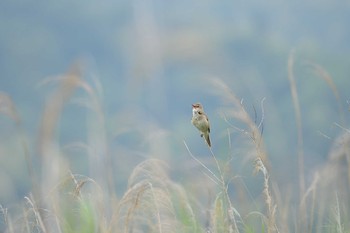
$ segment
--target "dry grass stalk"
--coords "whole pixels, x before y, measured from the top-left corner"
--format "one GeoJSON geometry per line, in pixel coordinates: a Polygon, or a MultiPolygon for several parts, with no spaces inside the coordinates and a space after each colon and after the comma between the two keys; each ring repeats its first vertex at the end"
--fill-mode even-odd
{"type": "Polygon", "coordinates": [[[345,116],[343,107],[340,95],[338,90],[334,82],[332,77],[324,68],[317,64],[312,62],[307,62],[307,64],[311,67],[313,71],[317,76],[325,81],[331,90],[336,99],[336,101],[338,105],[338,111],[342,125],[345,121],[345,116]]]}
{"type": "MultiPolygon", "coordinates": [[[[299,99],[297,89],[296,81],[294,75],[294,67],[295,59],[294,61],[295,51],[293,50],[290,54],[288,61],[288,77],[292,98],[294,109],[296,123],[297,131],[297,150],[298,156],[299,190],[299,199],[301,200],[305,192],[305,183],[304,152],[304,148],[303,129],[301,111],[299,99]]],[[[307,229],[305,227],[306,223],[305,222],[307,214],[306,210],[304,205],[299,205],[299,214],[298,219],[299,231],[303,231],[303,229],[307,229]]]]}
{"type": "MultiPolygon", "coordinates": [[[[303,130],[302,121],[301,111],[300,104],[297,89],[297,87],[294,75],[294,57],[295,51],[293,50],[290,55],[288,61],[288,76],[294,109],[296,121],[297,131],[297,136],[298,142],[297,146],[299,170],[299,182],[300,200],[305,192],[305,185],[304,162],[304,153],[303,144],[304,142],[302,128],[303,130]]],[[[301,218],[304,219],[305,215],[304,216],[305,210],[304,211],[303,209],[301,218]]]]}
{"type": "Polygon", "coordinates": [[[316,202],[316,196],[317,186],[319,182],[319,175],[316,171],[313,181],[310,186],[306,191],[302,198],[300,205],[300,206],[304,206],[304,209],[309,209],[309,214],[310,218],[308,222],[308,232],[313,232],[314,220],[314,214],[316,202]],[[307,203],[307,199],[310,194],[311,196],[311,207],[308,208],[307,203]]]}
{"type": "MultiPolygon", "coordinates": [[[[236,219],[235,215],[239,216],[238,211],[234,208],[229,196],[228,191],[228,185],[229,185],[226,181],[224,177],[224,173],[223,173],[219,163],[211,149],[210,150],[213,158],[217,167],[218,173],[219,171],[219,176],[218,176],[209,168],[193,155],[191,151],[189,149],[185,141],[184,142],[185,146],[188,152],[192,158],[196,161],[209,173],[208,177],[215,183],[218,185],[221,191],[224,198],[225,203],[228,206],[224,212],[226,212],[225,219],[226,217],[229,223],[229,224],[227,228],[232,232],[239,232],[239,230],[236,219]]],[[[213,215],[214,219],[211,223],[215,225],[216,221],[216,219],[215,221],[217,215],[213,215]]],[[[220,194],[217,195],[220,196],[220,194]]]]}
{"type": "MultiPolygon", "coordinates": [[[[46,156],[47,152],[45,147],[49,146],[53,141],[54,143],[55,129],[56,125],[61,115],[64,105],[74,92],[75,89],[82,85],[81,72],[81,68],[78,64],[74,64],[69,72],[59,78],[60,86],[52,93],[45,106],[40,129],[40,137],[39,144],[40,148],[41,156],[46,156]]],[[[57,78],[50,78],[45,82],[57,81],[57,78]]]]}
{"type": "Polygon", "coordinates": [[[31,210],[33,211],[35,217],[36,223],[36,224],[40,229],[43,233],[45,233],[49,232],[46,227],[42,218],[42,215],[39,210],[33,198],[25,197],[25,199],[30,206],[31,206],[31,210]]]}
{"type": "Polygon", "coordinates": [[[336,194],[336,204],[334,208],[334,216],[336,223],[336,232],[339,233],[343,233],[344,231],[342,224],[340,209],[339,203],[338,194],[336,194]]]}
{"type": "Polygon", "coordinates": [[[14,232],[13,230],[13,226],[10,218],[8,213],[8,209],[3,207],[0,203],[0,212],[3,217],[3,220],[6,227],[7,225],[8,232],[10,233],[14,232]]]}

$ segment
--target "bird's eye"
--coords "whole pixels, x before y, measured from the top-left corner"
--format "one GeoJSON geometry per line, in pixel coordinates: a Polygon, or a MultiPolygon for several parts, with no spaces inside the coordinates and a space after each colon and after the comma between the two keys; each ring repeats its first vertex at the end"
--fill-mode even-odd
{"type": "Polygon", "coordinates": [[[199,111],[198,110],[198,114],[201,115],[203,113],[199,111]]]}

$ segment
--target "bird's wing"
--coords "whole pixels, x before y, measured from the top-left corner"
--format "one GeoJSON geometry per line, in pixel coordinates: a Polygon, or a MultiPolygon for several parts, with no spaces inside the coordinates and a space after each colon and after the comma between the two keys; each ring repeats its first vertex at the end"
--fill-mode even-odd
{"type": "Polygon", "coordinates": [[[208,124],[208,131],[210,134],[210,125],[209,120],[207,116],[207,115],[204,116],[206,117],[208,124]]]}

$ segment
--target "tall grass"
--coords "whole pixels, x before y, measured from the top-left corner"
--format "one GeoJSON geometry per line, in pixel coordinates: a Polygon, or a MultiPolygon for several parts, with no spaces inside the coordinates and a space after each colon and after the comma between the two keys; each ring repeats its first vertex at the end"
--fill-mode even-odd
{"type": "MultiPolygon", "coordinates": [[[[159,232],[190,233],[209,232],[213,233],[230,232],[350,232],[350,183],[349,154],[350,132],[344,125],[345,120],[336,124],[343,132],[334,142],[327,163],[317,168],[310,183],[305,180],[302,123],[296,78],[293,73],[294,59],[293,54],[288,61],[288,74],[296,116],[296,123],[298,130],[298,157],[299,185],[284,189],[274,180],[273,167],[265,147],[263,134],[265,113],[264,106],[265,98],[260,102],[259,111],[254,108],[253,117],[246,110],[244,104],[221,79],[211,79],[210,84],[216,95],[220,97],[225,106],[222,112],[229,132],[234,131],[242,136],[239,143],[247,145],[244,157],[223,156],[208,149],[210,160],[205,160],[192,152],[191,145],[184,141],[189,161],[194,161],[201,174],[196,180],[213,186],[201,186],[200,196],[190,187],[196,184],[183,181],[175,181],[171,177],[171,167],[165,162],[151,155],[131,170],[124,192],[116,192],[115,179],[121,174],[115,168],[111,155],[102,102],[102,91],[98,84],[90,84],[84,77],[84,72],[80,64],[75,64],[66,74],[45,80],[43,84],[54,84],[55,88],[47,99],[42,116],[37,153],[30,154],[20,118],[15,105],[6,93],[0,93],[0,113],[10,117],[15,123],[27,164],[28,174],[32,183],[31,193],[24,197],[19,211],[14,214],[2,202],[0,206],[0,212],[5,226],[5,232],[41,232],[45,233],[78,232],[100,232],[104,233],[119,232],[159,232]],[[68,145],[60,145],[57,130],[65,105],[72,101],[88,109],[86,142],[73,142],[68,145]],[[85,152],[88,163],[89,176],[75,173],[64,151],[77,147],[85,152]],[[241,180],[241,175],[230,167],[239,161],[242,166],[248,166],[252,175],[241,180]],[[80,89],[87,95],[82,99],[75,99],[74,94],[80,89]],[[255,194],[246,183],[248,179],[258,186],[255,194]],[[203,202],[203,193],[208,193],[207,203],[203,202]],[[40,164],[32,164],[38,160],[40,164]]],[[[313,64],[309,66],[329,85],[338,102],[339,112],[342,112],[340,96],[330,76],[320,66],[313,64]]],[[[118,161],[121,165],[126,161],[118,161]]]]}

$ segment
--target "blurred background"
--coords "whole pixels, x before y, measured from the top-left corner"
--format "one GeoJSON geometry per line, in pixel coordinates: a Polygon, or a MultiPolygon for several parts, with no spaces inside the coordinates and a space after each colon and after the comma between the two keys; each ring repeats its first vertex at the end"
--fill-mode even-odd
{"type": "MultiPolygon", "coordinates": [[[[264,137],[271,166],[271,174],[280,186],[298,184],[297,155],[297,134],[295,116],[288,78],[288,59],[294,51],[294,65],[293,70],[299,95],[303,127],[306,183],[311,182],[313,171],[328,159],[328,154],[334,140],[344,130],[338,126],[349,127],[350,47],[350,2],[345,0],[303,1],[212,1],[208,0],[182,1],[139,0],[99,1],[45,1],[5,0],[0,2],[0,91],[10,96],[21,118],[25,137],[35,169],[40,169],[36,163],[38,137],[46,102],[56,87],[50,82],[45,82],[66,73],[75,62],[82,64],[82,77],[97,92],[105,129],[91,126],[90,109],[85,107],[81,100],[87,97],[86,91],[76,90],[63,109],[57,127],[57,139],[72,172],[93,177],[84,151],[69,148],[65,151],[65,146],[77,142],[86,142],[90,130],[102,130],[107,145],[102,153],[109,153],[117,192],[125,191],[127,178],[135,165],[147,158],[158,158],[166,161],[175,180],[186,184],[189,175],[198,172],[185,146],[184,140],[194,155],[205,161],[211,154],[190,121],[192,116],[191,103],[202,102],[211,122],[213,151],[221,159],[230,153],[237,162],[246,156],[241,150],[241,133],[231,129],[221,114],[227,103],[213,92],[210,80],[214,78],[221,79],[237,95],[253,118],[256,110],[258,122],[264,109],[264,137]],[[311,64],[317,64],[331,76],[339,94],[339,100],[335,97],[329,84],[319,76],[311,64]],[[229,146],[229,131],[232,147],[229,146]]],[[[27,195],[31,189],[23,149],[19,144],[18,133],[14,122],[7,115],[0,115],[0,204],[10,206],[27,195]]],[[[243,174],[242,168],[238,166],[233,169],[233,174],[243,174]]],[[[230,123],[238,127],[240,123],[232,119],[230,123]]],[[[252,167],[248,167],[250,176],[252,167]]]]}

